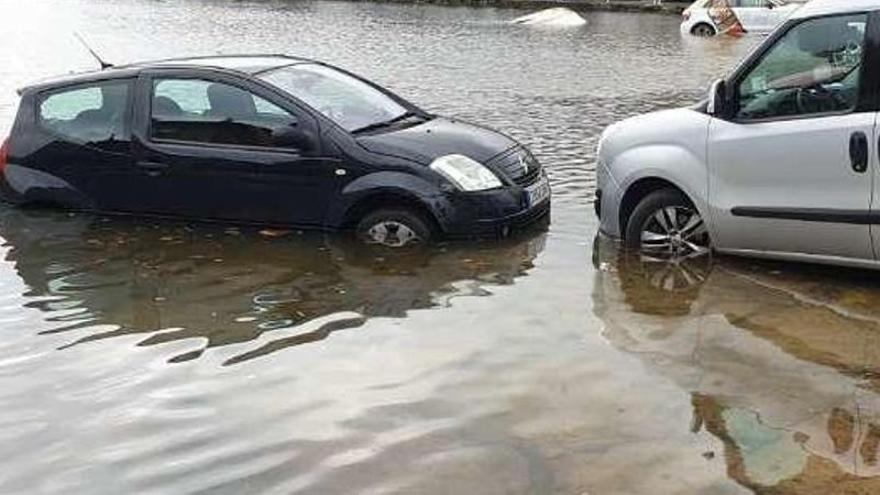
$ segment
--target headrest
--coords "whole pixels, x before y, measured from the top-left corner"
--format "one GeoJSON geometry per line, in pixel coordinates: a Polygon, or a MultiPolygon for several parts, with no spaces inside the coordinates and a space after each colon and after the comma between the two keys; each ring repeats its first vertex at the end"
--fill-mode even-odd
{"type": "Polygon", "coordinates": [[[252,96],[248,93],[240,89],[225,84],[213,83],[208,88],[207,92],[212,114],[220,116],[228,116],[235,117],[252,116],[256,115],[256,107],[252,96]]]}

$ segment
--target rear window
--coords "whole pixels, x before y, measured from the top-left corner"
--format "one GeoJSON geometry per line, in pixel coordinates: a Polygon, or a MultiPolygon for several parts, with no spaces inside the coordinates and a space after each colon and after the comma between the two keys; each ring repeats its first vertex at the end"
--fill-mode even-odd
{"type": "Polygon", "coordinates": [[[60,90],[51,93],[42,98],[38,111],[38,120],[40,125],[63,139],[81,144],[87,144],[115,151],[122,151],[130,140],[130,132],[128,126],[128,114],[131,85],[130,81],[112,81],[92,85],[60,90]]]}

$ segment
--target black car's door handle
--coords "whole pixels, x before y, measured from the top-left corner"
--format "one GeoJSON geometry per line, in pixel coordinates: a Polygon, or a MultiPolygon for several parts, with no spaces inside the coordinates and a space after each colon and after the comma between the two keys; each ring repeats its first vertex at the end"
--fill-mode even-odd
{"type": "Polygon", "coordinates": [[[868,140],[866,134],[860,131],[852,134],[850,138],[849,151],[852,169],[858,173],[863,173],[867,170],[869,161],[868,140]]]}
{"type": "Polygon", "coordinates": [[[155,176],[159,175],[168,168],[167,164],[163,163],[147,161],[142,161],[137,163],[137,166],[147,171],[148,175],[155,176]]]}

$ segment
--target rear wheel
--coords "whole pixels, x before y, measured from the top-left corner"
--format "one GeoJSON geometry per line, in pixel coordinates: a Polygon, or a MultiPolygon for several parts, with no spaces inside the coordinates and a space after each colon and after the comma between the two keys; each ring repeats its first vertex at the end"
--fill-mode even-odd
{"type": "Polygon", "coordinates": [[[715,29],[711,25],[704,23],[700,23],[691,28],[691,34],[698,37],[713,37],[716,33],[715,29]]]}
{"type": "Polygon", "coordinates": [[[662,189],[649,194],[640,201],[631,214],[626,227],[625,244],[629,249],[639,251],[643,258],[664,262],[682,260],[711,254],[711,244],[709,235],[701,215],[687,198],[680,192],[674,189],[662,189]]]}
{"type": "Polygon", "coordinates": [[[365,243],[393,248],[398,248],[413,245],[430,243],[435,237],[431,222],[421,213],[410,209],[394,208],[383,208],[367,214],[359,223],[356,230],[358,238],[365,243]]]}

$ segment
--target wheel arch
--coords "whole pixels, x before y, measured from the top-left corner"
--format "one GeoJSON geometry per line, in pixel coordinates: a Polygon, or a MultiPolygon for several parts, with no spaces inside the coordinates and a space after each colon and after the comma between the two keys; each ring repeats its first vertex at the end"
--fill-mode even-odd
{"type": "Polygon", "coordinates": [[[348,229],[368,212],[381,207],[402,206],[414,209],[425,215],[441,233],[445,231],[442,214],[444,211],[443,196],[438,186],[418,175],[401,171],[380,171],[361,176],[346,185],[340,193],[339,200],[333,202],[325,218],[326,226],[333,229],[348,229]]]}
{"type": "Polygon", "coordinates": [[[615,208],[609,208],[606,212],[614,216],[610,223],[617,223],[613,231],[623,238],[630,215],[640,200],[653,191],[666,187],[678,190],[689,200],[704,219],[713,238],[715,234],[709,213],[710,208],[708,200],[709,171],[706,162],[705,148],[701,149],[694,142],[689,146],[685,143],[654,143],[646,145],[634,147],[616,156],[611,167],[615,180],[619,188],[616,195],[615,208]]]}
{"type": "Polygon", "coordinates": [[[442,227],[433,211],[422,200],[409,194],[392,190],[377,190],[362,196],[350,204],[342,216],[341,227],[346,230],[352,230],[357,226],[358,222],[371,212],[384,208],[403,208],[415,211],[425,218],[436,233],[443,233],[442,227]]]}
{"type": "Polygon", "coordinates": [[[677,191],[683,195],[695,208],[698,208],[689,194],[675,183],[667,179],[655,176],[649,176],[637,180],[630,185],[621,197],[618,220],[620,228],[621,238],[625,238],[626,232],[630,218],[637,205],[647,196],[656,191],[664,189],[672,189],[677,191]]]}

